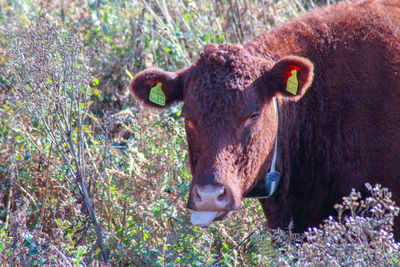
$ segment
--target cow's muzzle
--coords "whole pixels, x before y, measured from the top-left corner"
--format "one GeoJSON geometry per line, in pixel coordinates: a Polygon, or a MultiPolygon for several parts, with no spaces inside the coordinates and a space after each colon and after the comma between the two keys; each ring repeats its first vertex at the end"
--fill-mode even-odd
{"type": "Polygon", "coordinates": [[[231,191],[228,186],[222,185],[213,185],[209,184],[207,185],[194,185],[192,189],[192,196],[194,205],[196,210],[203,211],[221,211],[226,210],[229,205],[231,204],[232,200],[232,195],[231,191]]]}
{"type": "Polygon", "coordinates": [[[235,209],[233,203],[233,196],[232,191],[229,186],[220,184],[216,185],[212,184],[202,185],[195,184],[192,188],[191,195],[191,200],[188,204],[188,208],[195,210],[192,212],[191,221],[194,225],[203,226],[209,225],[211,222],[225,218],[228,213],[232,210],[235,209]]]}

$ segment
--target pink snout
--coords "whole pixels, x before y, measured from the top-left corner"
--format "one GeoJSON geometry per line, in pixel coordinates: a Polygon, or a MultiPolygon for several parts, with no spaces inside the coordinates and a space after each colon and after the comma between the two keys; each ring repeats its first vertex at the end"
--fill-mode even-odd
{"type": "Polygon", "coordinates": [[[194,185],[192,189],[193,205],[194,203],[195,210],[200,211],[223,211],[227,210],[228,206],[230,206],[232,201],[232,195],[231,191],[227,186],[223,185],[214,185],[208,184],[206,185],[194,185]]]}

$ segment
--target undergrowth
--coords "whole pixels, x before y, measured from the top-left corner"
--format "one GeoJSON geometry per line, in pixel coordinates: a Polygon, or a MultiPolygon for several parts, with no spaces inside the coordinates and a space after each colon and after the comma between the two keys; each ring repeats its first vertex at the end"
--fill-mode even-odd
{"type": "Polygon", "coordinates": [[[109,256],[109,265],[187,266],[286,265],[369,265],[375,263],[389,265],[399,265],[399,247],[392,237],[392,219],[399,211],[390,200],[390,193],[385,188],[366,186],[372,195],[364,199],[355,191],[337,207],[338,215],[329,218],[322,227],[311,229],[302,235],[292,233],[291,228],[269,232],[263,225],[264,216],[258,203],[253,200],[245,200],[243,208],[226,220],[206,228],[192,226],[185,205],[191,178],[188,166],[187,146],[179,104],[159,113],[147,110],[130,98],[127,86],[134,73],[147,67],[158,67],[169,70],[176,70],[185,66],[194,59],[202,46],[211,42],[245,42],[261,32],[319,3],[308,1],[206,1],[160,0],[148,1],[78,0],[60,1],[0,0],[0,164],[0,265],[25,266],[35,265],[84,266],[105,263],[104,252],[109,256]],[[94,225],[93,214],[98,221],[98,228],[94,225]],[[103,253],[99,238],[104,242],[103,253]]]}

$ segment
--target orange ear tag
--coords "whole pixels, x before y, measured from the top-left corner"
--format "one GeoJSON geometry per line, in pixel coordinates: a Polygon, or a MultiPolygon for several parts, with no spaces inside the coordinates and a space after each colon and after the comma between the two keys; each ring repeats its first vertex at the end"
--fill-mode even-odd
{"type": "Polygon", "coordinates": [[[297,95],[298,85],[297,74],[297,70],[293,69],[295,70],[291,70],[291,74],[293,74],[288,78],[286,86],[286,90],[292,94],[295,95],[297,95]]]}
{"type": "Polygon", "coordinates": [[[149,101],[156,104],[161,106],[165,106],[166,102],[166,98],[164,93],[162,90],[162,83],[160,82],[155,85],[157,86],[152,87],[150,91],[149,97],[149,101]]]}

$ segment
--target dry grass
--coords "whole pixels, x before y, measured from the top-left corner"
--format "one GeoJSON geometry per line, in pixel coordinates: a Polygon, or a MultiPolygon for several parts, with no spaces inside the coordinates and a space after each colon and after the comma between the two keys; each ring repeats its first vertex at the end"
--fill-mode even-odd
{"type": "MultiPolygon", "coordinates": [[[[355,263],[355,255],[364,253],[366,261],[359,264],[379,261],[395,265],[398,260],[398,246],[391,237],[391,219],[398,211],[389,201],[389,193],[382,188],[374,189],[371,199],[364,201],[363,208],[373,217],[363,217],[356,211],[352,217],[344,217],[345,211],[352,211],[352,201],[339,207],[339,220],[330,219],[323,227],[305,232],[305,243],[289,231],[268,234],[263,226],[264,217],[257,201],[246,200],[243,208],[227,220],[207,228],[201,228],[190,225],[185,203],[191,178],[187,163],[186,140],[179,105],[159,113],[147,110],[130,99],[127,89],[129,74],[150,66],[174,70],[189,64],[202,45],[212,42],[244,42],[260,32],[315,4],[307,1],[304,5],[296,1],[161,1],[90,1],[91,5],[79,0],[51,1],[36,1],[30,6],[28,1],[16,1],[11,4],[0,0],[0,19],[3,23],[1,37],[0,78],[0,255],[3,265],[89,265],[101,260],[101,252],[98,248],[97,236],[85,202],[84,187],[86,187],[96,213],[112,265],[190,265],[195,266],[214,265],[291,265],[355,263]],[[355,235],[338,235],[338,229],[355,235]],[[40,8],[47,9],[46,15],[40,15],[40,8]],[[275,239],[276,248],[271,243],[271,238],[275,239]],[[370,210],[383,204],[381,209],[370,210]]],[[[361,202],[357,194],[353,193],[349,198],[361,202]]]]}

